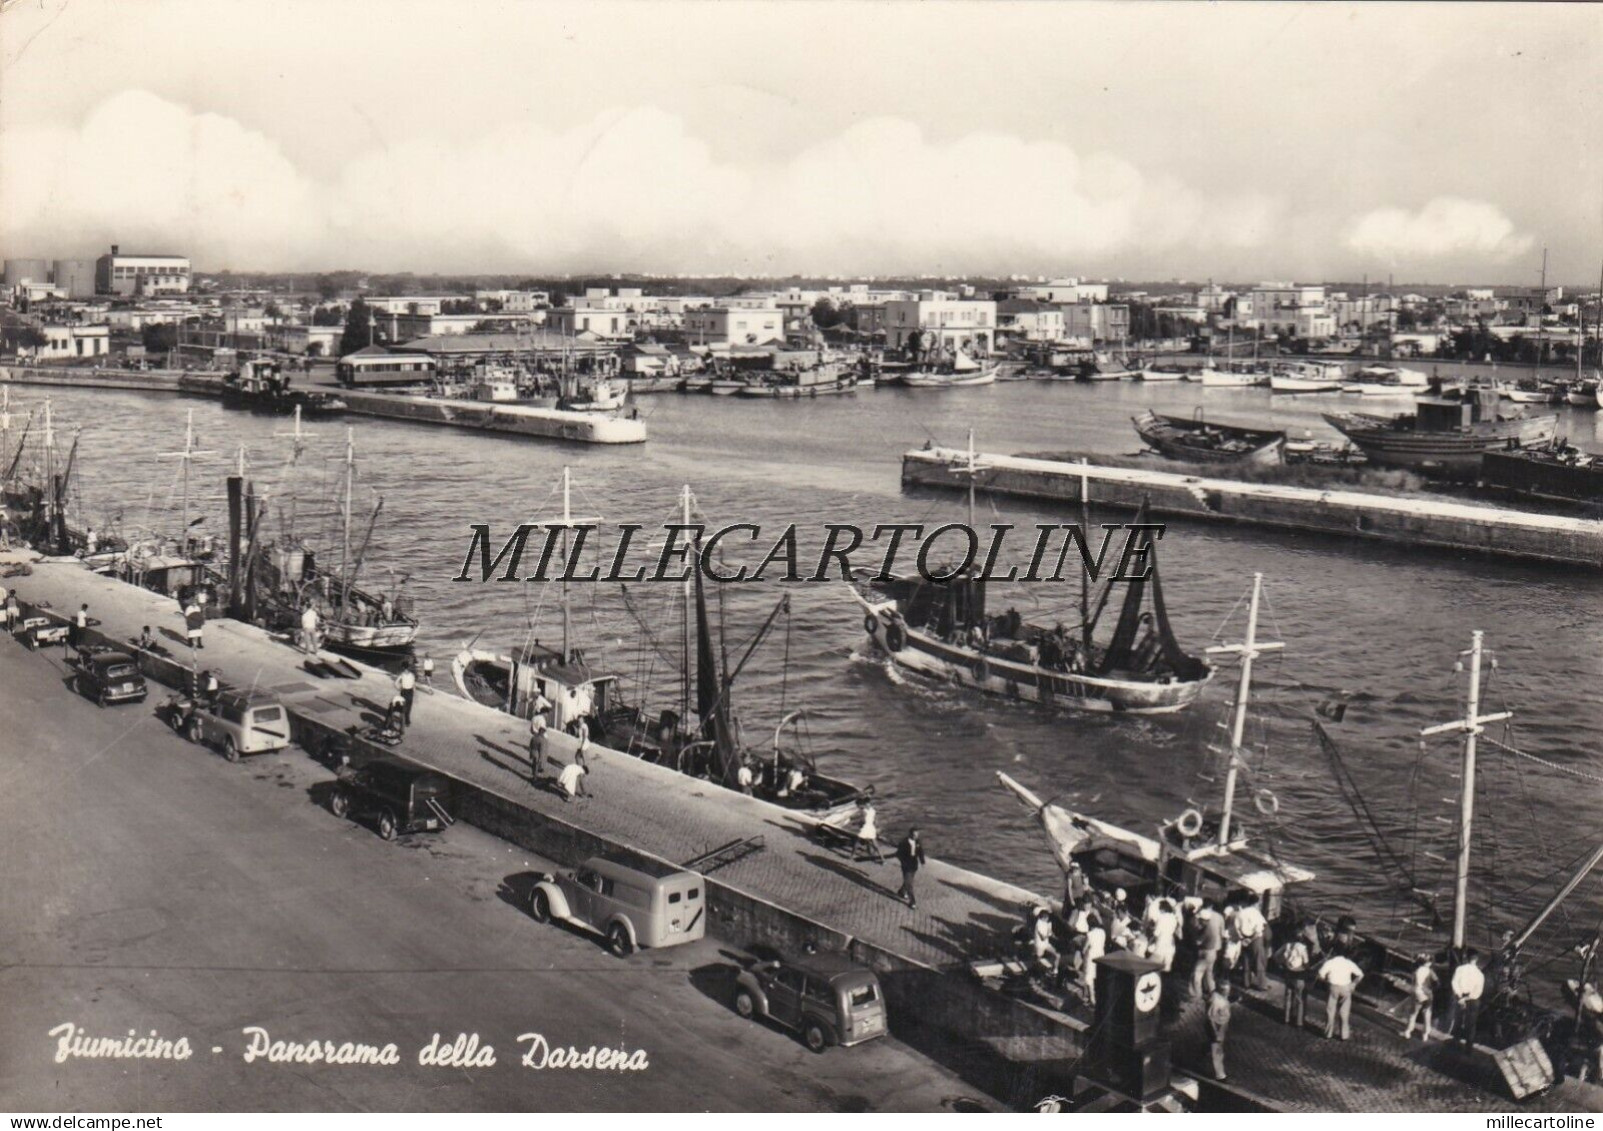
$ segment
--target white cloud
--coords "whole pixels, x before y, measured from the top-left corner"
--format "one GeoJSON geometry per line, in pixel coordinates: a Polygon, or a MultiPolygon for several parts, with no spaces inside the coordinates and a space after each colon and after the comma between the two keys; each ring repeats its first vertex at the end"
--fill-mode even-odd
{"type": "Polygon", "coordinates": [[[1355,219],[1345,242],[1352,251],[1394,260],[1434,259],[1467,254],[1503,263],[1527,252],[1534,242],[1531,236],[1516,232],[1513,222],[1496,206],[1487,202],[1444,196],[1432,199],[1416,212],[1394,207],[1375,209],[1355,219]]]}
{"type": "Polygon", "coordinates": [[[613,108],[574,128],[554,131],[536,123],[379,146],[351,155],[331,182],[301,173],[273,139],[228,117],[198,112],[143,91],[127,91],[100,103],[77,129],[13,130],[0,137],[0,167],[6,171],[6,206],[0,230],[13,254],[54,254],[92,241],[187,250],[202,266],[248,268],[571,269],[707,270],[768,268],[817,272],[1056,270],[1128,253],[1262,246],[1273,238],[1281,206],[1266,197],[1208,200],[1173,177],[1148,175],[1121,157],[998,133],[976,133],[937,142],[902,118],[867,119],[782,161],[748,165],[722,161],[674,115],[652,108],[613,108]]]}

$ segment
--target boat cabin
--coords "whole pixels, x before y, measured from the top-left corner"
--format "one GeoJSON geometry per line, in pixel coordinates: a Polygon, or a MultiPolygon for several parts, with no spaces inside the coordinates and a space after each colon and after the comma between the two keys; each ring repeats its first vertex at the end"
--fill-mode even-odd
{"type": "Polygon", "coordinates": [[[542,696],[552,703],[550,726],[558,730],[566,730],[579,720],[605,716],[610,708],[616,677],[611,675],[594,675],[577,649],[564,657],[559,649],[534,643],[513,654],[507,699],[510,713],[526,718],[531,717],[537,696],[542,696]]]}
{"type": "Polygon", "coordinates": [[[186,557],[154,555],[130,559],[128,563],[129,580],[141,587],[183,601],[196,594],[203,592],[207,594],[208,603],[213,603],[216,594],[203,563],[186,557]]]}

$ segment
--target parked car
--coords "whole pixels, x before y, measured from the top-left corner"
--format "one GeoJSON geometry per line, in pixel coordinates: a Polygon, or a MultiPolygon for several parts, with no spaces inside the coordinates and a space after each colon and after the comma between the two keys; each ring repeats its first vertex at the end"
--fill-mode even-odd
{"type": "Polygon", "coordinates": [[[36,650],[41,647],[56,644],[65,645],[69,632],[69,626],[67,622],[36,615],[25,618],[18,622],[13,634],[30,650],[36,650]]]}
{"type": "Polygon", "coordinates": [[[88,653],[75,662],[75,671],[70,683],[74,691],[94,700],[102,707],[115,703],[142,702],[147,696],[146,683],[133,657],[120,651],[107,650],[88,653]]]}
{"type": "Polygon", "coordinates": [[[290,722],[287,711],[277,699],[264,693],[223,690],[210,704],[194,697],[179,697],[169,704],[169,722],[192,742],[218,749],[229,762],[237,762],[241,756],[283,749],[290,744],[290,722]]]}
{"type": "Polygon", "coordinates": [[[356,769],[342,768],[329,806],[336,817],[373,821],[380,836],[388,841],[401,833],[439,830],[455,823],[448,809],[451,788],[449,780],[442,775],[400,758],[386,757],[371,761],[356,769]]]}
{"type": "Polygon", "coordinates": [[[762,962],[737,974],[734,1008],[742,1018],[767,1017],[799,1033],[807,1047],[818,1054],[834,1043],[846,1047],[888,1034],[884,994],[874,973],[839,956],[821,954],[794,961],[779,960],[762,962]]]}
{"type": "Polygon", "coordinates": [[[704,938],[706,926],[705,889],[703,877],[668,865],[628,865],[599,856],[583,862],[573,873],[561,876],[543,874],[529,895],[531,913],[538,922],[565,921],[602,935],[614,956],[627,957],[637,948],[671,946],[704,938]]]}

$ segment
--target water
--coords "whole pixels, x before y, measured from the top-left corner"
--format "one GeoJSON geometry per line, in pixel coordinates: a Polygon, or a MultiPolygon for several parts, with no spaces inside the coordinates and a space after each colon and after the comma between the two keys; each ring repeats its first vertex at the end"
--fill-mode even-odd
{"type": "MultiPolygon", "coordinates": [[[[1281,855],[1318,873],[1310,897],[1328,911],[1354,911],[1368,929],[1392,928],[1409,912],[1339,791],[1306,720],[1314,705],[1339,690],[1353,694],[1346,722],[1332,728],[1385,833],[1414,864],[1422,885],[1450,902],[1451,875],[1425,851],[1451,856],[1458,747],[1450,738],[1419,748],[1418,728],[1462,714],[1466,680],[1452,665],[1479,627],[1499,664],[1489,677],[1485,708],[1517,711],[1513,743],[1561,765],[1603,775],[1598,706],[1603,577],[1278,533],[1175,524],[1161,542],[1166,593],[1179,639],[1189,651],[1241,635],[1251,573],[1263,572],[1268,600],[1260,631],[1286,649],[1259,662],[1254,699],[1270,717],[1250,728],[1252,770],[1241,793],[1249,826],[1281,855]],[[1279,799],[1278,816],[1252,812],[1260,789],[1279,799]]],[[[1271,397],[1266,390],[1208,390],[1191,385],[1026,383],[946,391],[879,390],[804,403],[668,395],[642,399],[653,439],[634,448],[564,447],[354,418],[361,486],[386,500],[369,556],[379,583],[389,569],[406,576],[423,624],[421,638],[447,680],[448,657],[470,639],[499,648],[522,643],[533,620],[548,643],[556,638],[555,594],[535,586],[455,583],[475,520],[502,528],[558,509],[553,492],[565,463],[573,468],[577,512],[654,527],[675,517],[679,485],[689,482],[710,521],[802,524],[961,520],[961,496],[904,496],[899,487],[899,456],[927,439],[959,446],[972,426],[982,450],[1072,449],[1129,455],[1138,445],[1128,419],[1148,407],[1181,414],[1203,404],[1211,416],[1336,438],[1318,412],[1352,406],[1355,397],[1271,397]]],[[[807,707],[811,750],[832,774],[877,784],[887,831],[919,823],[932,853],[1006,879],[1055,891],[1057,871],[1028,815],[993,780],[1000,768],[1046,795],[1142,830],[1221,794],[1219,755],[1235,669],[1223,670],[1193,711],[1167,719],[1088,717],[1015,707],[933,686],[865,659],[860,610],[837,585],[764,583],[725,589],[731,653],[738,652],[782,593],[793,606],[737,682],[747,741],[763,748],[783,708],[807,707]]],[[[185,410],[193,408],[200,445],[220,453],[196,465],[195,489],[221,532],[220,478],[242,444],[259,481],[276,482],[285,459],[284,421],[227,412],[211,401],[75,390],[52,394],[59,417],[85,425],[79,465],[89,517],[104,529],[162,524],[161,509],[175,505],[176,464],[155,455],[181,446],[185,410]]],[[[1477,850],[1476,938],[1521,922],[1561,880],[1557,872],[1603,833],[1603,789],[1483,747],[1477,850]]],[[[573,621],[593,665],[668,689],[675,673],[645,647],[616,587],[580,587],[573,621]]],[[[1569,944],[1603,914],[1603,886],[1593,881],[1572,899],[1548,945],[1569,944]]],[[[1014,598],[1031,619],[1067,619],[1078,602],[1078,585],[1035,586],[1014,598]]],[[[980,523],[1074,521],[1075,515],[1011,500],[981,501],[980,523]]],[[[1561,430],[1583,446],[1603,451],[1603,414],[1561,407],[1561,430]]],[[[666,638],[670,585],[634,586],[636,603],[666,638]]],[[[323,422],[305,463],[336,467],[345,428],[323,422]]]]}

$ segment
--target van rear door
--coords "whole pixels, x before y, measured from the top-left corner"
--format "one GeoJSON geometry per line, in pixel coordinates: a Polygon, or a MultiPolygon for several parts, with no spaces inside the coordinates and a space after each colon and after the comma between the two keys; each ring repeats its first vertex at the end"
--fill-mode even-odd
{"type": "Polygon", "coordinates": [[[886,1017],[883,995],[876,979],[871,978],[856,984],[849,984],[843,988],[843,1004],[846,1014],[846,1042],[854,1042],[864,1040],[884,1034],[886,1027],[886,1017]]]}
{"type": "Polygon", "coordinates": [[[688,941],[703,937],[706,919],[704,886],[700,877],[688,876],[664,884],[664,904],[666,936],[673,941],[688,941]]]}

